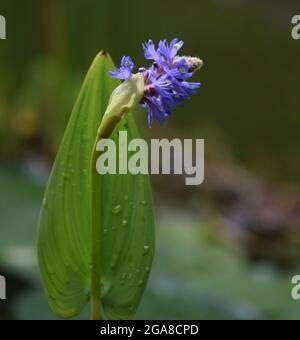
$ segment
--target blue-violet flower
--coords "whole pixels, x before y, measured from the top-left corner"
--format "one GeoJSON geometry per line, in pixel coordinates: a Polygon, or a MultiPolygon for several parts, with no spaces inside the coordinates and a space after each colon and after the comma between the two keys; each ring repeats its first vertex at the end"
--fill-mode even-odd
{"type": "MultiPolygon", "coordinates": [[[[144,79],[144,93],[140,102],[143,107],[147,109],[148,113],[148,123],[150,127],[154,119],[160,123],[164,122],[165,119],[172,114],[174,109],[177,104],[182,105],[185,99],[189,99],[191,94],[196,93],[196,90],[200,87],[200,83],[188,82],[187,79],[191,78],[194,72],[202,67],[203,63],[199,58],[193,57],[179,56],[178,52],[185,43],[175,38],[168,44],[166,40],[161,40],[157,49],[151,39],[143,45],[144,55],[147,60],[152,60],[152,65],[148,68],[142,67],[138,69],[138,73],[142,74],[144,79]]],[[[134,64],[129,56],[123,56],[120,68],[116,68],[110,72],[111,76],[125,81],[129,80],[133,75],[134,64]]]]}

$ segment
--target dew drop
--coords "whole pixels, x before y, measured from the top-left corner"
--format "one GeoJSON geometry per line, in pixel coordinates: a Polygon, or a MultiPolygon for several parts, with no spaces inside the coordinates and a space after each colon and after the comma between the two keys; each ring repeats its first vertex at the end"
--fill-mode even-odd
{"type": "Polygon", "coordinates": [[[116,205],[112,210],[112,213],[116,215],[118,215],[120,213],[122,209],[120,205],[116,205]]]}
{"type": "Polygon", "coordinates": [[[115,269],[117,266],[118,262],[118,258],[115,254],[112,259],[111,266],[112,269],[115,269]]]}
{"type": "Polygon", "coordinates": [[[142,205],[147,206],[148,205],[147,201],[144,200],[139,203],[142,205]]]}
{"type": "Polygon", "coordinates": [[[129,226],[128,225],[128,221],[127,220],[123,220],[122,222],[122,226],[125,227],[129,226]]]}
{"type": "Polygon", "coordinates": [[[140,280],[138,284],[139,284],[140,287],[143,286],[144,282],[143,280],[140,280]]]}
{"type": "Polygon", "coordinates": [[[143,247],[143,254],[144,256],[148,254],[150,251],[150,247],[146,245],[143,247]]]}
{"type": "Polygon", "coordinates": [[[45,197],[43,200],[43,207],[46,208],[47,206],[47,201],[45,197]]]}
{"type": "Polygon", "coordinates": [[[129,198],[126,194],[124,197],[124,201],[128,201],[129,198]]]}
{"type": "Polygon", "coordinates": [[[127,275],[125,274],[127,273],[122,273],[121,278],[123,281],[126,280],[127,275]]]}
{"type": "Polygon", "coordinates": [[[151,268],[148,266],[146,268],[146,272],[149,273],[151,268]]]}

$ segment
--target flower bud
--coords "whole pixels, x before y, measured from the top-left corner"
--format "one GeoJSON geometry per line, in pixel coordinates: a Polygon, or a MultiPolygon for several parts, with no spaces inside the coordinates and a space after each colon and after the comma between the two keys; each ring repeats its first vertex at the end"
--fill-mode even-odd
{"type": "Polygon", "coordinates": [[[140,102],[143,96],[144,92],[144,78],[141,73],[137,73],[129,79],[125,81],[121,84],[112,92],[108,106],[102,120],[100,127],[98,131],[98,136],[102,138],[109,138],[111,134],[115,127],[124,115],[140,102]]]}
{"type": "Polygon", "coordinates": [[[175,61],[179,61],[183,59],[185,60],[189,67],[189,72],[193,73],[200,69],[203,65],[203,61],[199,58],[198,57],[184,56],[177,56],[175,59],[175,61]]]}

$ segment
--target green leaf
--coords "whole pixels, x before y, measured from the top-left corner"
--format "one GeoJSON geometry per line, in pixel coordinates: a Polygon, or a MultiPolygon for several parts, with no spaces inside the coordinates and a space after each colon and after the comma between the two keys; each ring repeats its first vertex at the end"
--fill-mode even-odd
{"type": "MultiPolygon", "coordinates": [[[[101,218],[99,238],[101,246],[101,279],[101,303],[104,316],[109,319],[129,319],[133,317],[137,309],[146,284],[152,262],[154,247],[154,219],[149,175],[105,175],[93,182],[92,174],[96,172],[91,167],[91,159],[98,128],[108,103],[110,95],[119,83],[108,75],[114,65],[108,55],[102,51],[95,59],[87,75],[72,113],[47,186],[39,221],[38,254],[41,274],[50,305],[54,312],[61,317],[67,318],[77,316],[90,299],[92,270],[92,230],[91,223],[92,197],[96,197],[92,205],[98,207],[101,218]]],[[[128,140],[140,137],[132,114],[128,113],[115,129],[112,138],[118,142],[118,130],[128,130],[128,140]]]]}

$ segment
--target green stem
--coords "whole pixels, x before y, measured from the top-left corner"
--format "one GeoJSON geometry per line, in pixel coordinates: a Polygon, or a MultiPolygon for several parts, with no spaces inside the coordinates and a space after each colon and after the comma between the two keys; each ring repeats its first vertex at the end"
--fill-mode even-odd
{"type": "Polygon", "coordinates": [[[141,100],[144,93],[144,78],[142,74],[138,73],[122,84],[114,90],[107,108],[102,118],[100,126],[96,137],[96,141],[92,152],[91,165],[91,189],[92,193],[91,212],[92,236],[92,252],[91,297],[91,320],[101,320],[101,263],[101,240],[102,230],[101,226],[102,200],[101,177],[96,171],[97,149],[97,145],[99,140],[110,138],[112,132],[123,116],[141,100]]]}
{"type": "MultiPolygon", "coordinates": [[[[102,228],[101,226],[102,218],[101,214],[102,210],[102,200],[101,177],[98,173],[96,168],[97,154],[96,148],[99,141],[103,139],[109,138],[114,128],[120,120],[120,117],[111,117],[107,118],[105,117],[102,121],[96,136],[96,141],[94,145],[91,161],[91,188],[92,192],[91,213],[92,235],[92,267],[91,290],[91,320],[102,320],[101,305],[101,242],[102,228]]],[[[99,152],[100,156],[101,152],[99,152]]]]}
{"type": "Polygon", "coordinates": [[[92,177],[91,181],[92,195],[91,211],[92,227],[92,267],[91,290],[91,320],[102,320],[101,305],[101,233],[101,203],[102,199],[101,192],[101,176],[97,173],[96,168],[96,163],[97,155],[96,146],[98,142],[99,136],[97,134],[96,142],[93,149],[91,164],[92,177]]]}

